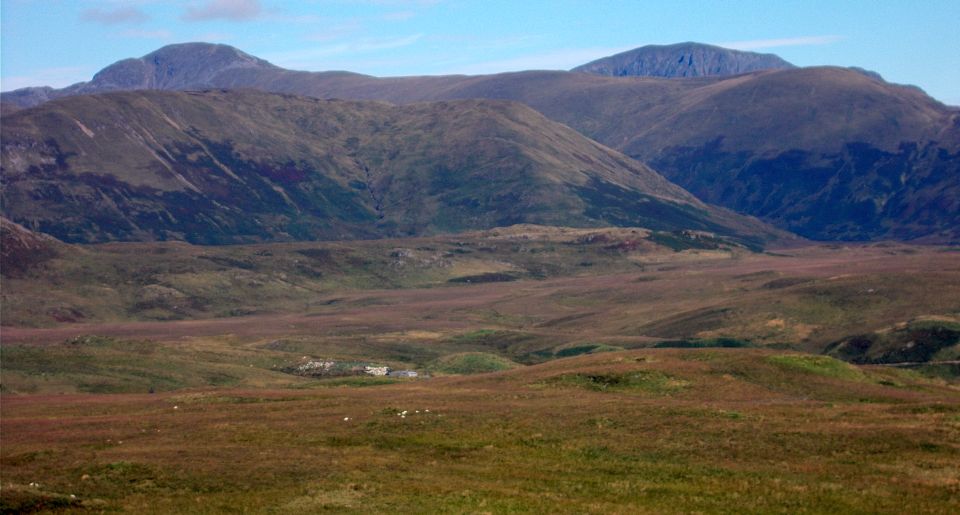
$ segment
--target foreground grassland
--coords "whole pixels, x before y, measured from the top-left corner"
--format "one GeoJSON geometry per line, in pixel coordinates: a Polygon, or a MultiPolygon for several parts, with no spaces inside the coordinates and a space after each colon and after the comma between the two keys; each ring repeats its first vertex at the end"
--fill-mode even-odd
{"type": "Polygon", "coordinates": [[[376,386],[297,389],[209,389],[134,395],[40,395],[3,397],[3,500],[5,508],[55,506],[77,511],[118,509],[145,513],[228,512],[300,513],[326,511],[366,513],[393,510],[417,512],[579,512],[583,513],[754,512],[903,513],[956,513],[960,508],[960,391],[955,386],[896,369],[854,366],[827,357],[751,349],[653,349],[593,354],[489,374],[421,380],[376,386]]]}
{"type": "Polygon", "coordinates": [[[452,237],[372,242],[205,247],[176,244],[125,244],[59,248],[54,258],[4,275],[0,391],[0,505],[3,511],[134,511],[146,513],[491,512],[663,513],[667,512],[954,513],[960,511],[960,254],[953,249],[897,245],[817,246],[758,253],[721,241],[638,230],[548,229],[525,226],[452,237]],[[368,366],[418,370],[420,379],[308,373],[327,361],[347,370],[368,366]]]}

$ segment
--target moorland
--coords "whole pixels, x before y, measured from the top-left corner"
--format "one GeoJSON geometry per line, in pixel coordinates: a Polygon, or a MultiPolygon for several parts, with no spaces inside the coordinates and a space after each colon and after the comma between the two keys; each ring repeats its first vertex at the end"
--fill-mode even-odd
{"type": "Polygon", "coordinates": [[[958,110],[865,70],[831,67],[797,68],[777,58],[694,44],[639,49],[566,72],[526,72],[480,76],[378,78],[343,72],[288,71],[224,45],[184,44],[110,65],[89,81],[62,89],[30,88],[2,94],[0,241],[0,508],[3,512],[282,513],[407,511],[429,513],[770,513],[955,513],[960,511],[960,300],[958,110]]]}
{"type": "Polygon", "coordinates": [[[47,260],[4,280],[3,319],[17,322],[3,329],[3,459],[5,508],[165,512],[274,511],[571,511],[586,512],[777,511],[897,512],[907,502],[916,512],[949,512],[956,508],[960,398],[956,381],[960,268],[955,249],[886,243],[806,246],[757,253],[728,241],[635,229],[575,229],[519,226],[443,237],[353,242],[197,246],[181,243],[118,243],[78,246],[57,243],[47,260]],[[376,377],[356,372],[357,365],[419,371],[419,378],[376,377]],[[310,363],[334,362],[355,368],[314,373],[310,363]],[[874,344],[852,355],[848,343],[873,337],[874,344]]]}

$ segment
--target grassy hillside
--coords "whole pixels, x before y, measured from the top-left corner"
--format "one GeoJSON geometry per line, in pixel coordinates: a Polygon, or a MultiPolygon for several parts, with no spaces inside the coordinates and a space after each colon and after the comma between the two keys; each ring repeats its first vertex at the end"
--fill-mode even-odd
{"type": "Polygon", "coordinates": [[[139,320],[178,320],[274,313],[293,313],[340,304],[340,294],[361,290],[481,286],[502,284],[507,291],[518,281],[639,271],[645,260],[729,260],[752,252],[733,241],[697,233],[663,233],[641,229],[577,229],[522,225],[481,232],[416,239],[219,246],[197,246],[181,243],[119,243],[99,245],[67,245],[22,229],[5,232],[5,252],[15,250],[17,238],[42,240],[47,245],[6,254],[0,265],[4,278],[2,312],[4,325],[46,325],[57,323],[139,320]]]}
{"type": "Polygon", "coordinates": [[[345,239],[436,234],[524,223],[576,226],[640,226],[658,230],[694,229],[728,234],[758,245],[778,233],[754,220],[704,205],[645,166],[589,140],[517,103],[470,101],[393,106],[381,103],[328,101],[254,92],[177,93],[145,91],[61,99],[8,116],[3,125],[3,211],[11,220],[71,242],[182,240],[205,244],[287,240],[345,239]]]}
{"type": "MultiPolygon", "coordinates": [[[[320,359],[327,350],[349,347],[357,358],[393,360],[421,368],[440,356],[455,352],[491,352],[524,364],[612,349],[661,345],[688,347],[778,347],[819,352],[838,341],[888,329],[893,325],[959,321],[960,278],[956,251],[946,248],[877,244],[846,247],[811,247],[757,254],[725,240],[689,233],[660,233],[637,229],[570,229],[517,226],[481,232],[439,237],[342,243],[297,243],[207,247],[176,243],[132,243],[61,247],[55,256],[19,269],[0,262],[3,271],[2,311],[4,342],[61,342],[78,335],[100,335],[132,340],[235,335],[248,344],[290,339],[285,346],[320,359]]],[[[895,339],[905,345],[912,338],[906,333],[895,339]]]]}
{"type": "Polygon", "coordinates": [[[523,72],[481,76],[378,78],[354,74],[289,72],[259,75],[240,71],[218,77],[218,83],[231,88],[242,85],[321,97],[380,99],[398,102],[467,98],[507,99],[523,102],[549,117],[651,166],[705,201],[753,215],[809,238],[835,240],[927,239],[942,242],[960,242],[956,180],[960,148],[959,115],[915,88],[892,85],[847,68],[816,67],[760,72],[729,78],[666,79],[598,76],[563,72],[523,72]]]}

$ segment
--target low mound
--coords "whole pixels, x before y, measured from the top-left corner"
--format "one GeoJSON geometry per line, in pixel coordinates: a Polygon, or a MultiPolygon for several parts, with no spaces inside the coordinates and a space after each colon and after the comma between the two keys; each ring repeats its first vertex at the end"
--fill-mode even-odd
{"type": "Polygon", "coordinates": [[[468,352],[449,355],[437,359],[430,367],[431,371],[448,374],[476,374],[494,372],[516,368],[521,366],[510,360],[494,354],[478,352],[468,352]]]}
{"type": "Polygon", "coordinates": [[[620,351],[624,350],[623,347],[615,346],[599,343],[573,343],[575,344],[564,345],[557,348],[539,353],[541,355],[545,357],[561,358],[565,358],[589,354],[620,351]]]}
{"type": "Polygon", "coordinates": [[[58,247],[63,245],[53,237],[34,232],[4,217],[0,217],[0,271],[5,276],[12,277],[21,276],[33,267],[58,255],[58,247]]]}
{"type": "Polygon", "coordinates": [[[960,323],[945,321],[913,321],[888,330],[851,336],[831,344],[826,351],[829,355],[858,364],[889,364],[955,360],[960,354],[960,323]]]}
{"type": "Polygon", "coordinates": [[[568,388],[580,388],[593,391],[608,392],[624,392],[635,391],[658,394],[668,394],[682,389],[690,383],[659,371],[650,371],[640,370],[627,373],[581,373],[565,374],[551,378],[539,384],[546,386],[568,388]]]}

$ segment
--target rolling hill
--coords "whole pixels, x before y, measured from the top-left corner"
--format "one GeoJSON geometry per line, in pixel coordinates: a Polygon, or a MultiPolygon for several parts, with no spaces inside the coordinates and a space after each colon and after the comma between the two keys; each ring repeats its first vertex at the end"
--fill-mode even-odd
{"type": "Polygon", "coordinates": [[[706,205],[645,166],[596,143],[518,103],[483,100],[398,105],[370,102],[330,101],[251,91],[166,92],[141,91],[65,98],[5,117],[2,135],[3,214],[18,223],[68,242],[183,240],[207,244],[264,241],[367,238],[432,234],[526,223],[571,226],[640,226],[658,230],[702,230],[726,235],[753,246],[785,235],[753,219],[706,205]]]}
{"type": "MultiPolygon", "coordinates": [[[[248,88],[325,98],[384,100],[396,103],[479,98],[519,101],[597,141],[644,162],[700,198],[759,218],[809,238],[825,240],[915,240],[947,243],[960,241],[960,112],[935,101],[916,88],[891,84],[854,69],[823,67],[765,70],[740,75],[685,78],[612,77],[572,72],[535,71],[490,75],[380,78],[345,72],[303,72],[280,69],[229,47],[191,44],[167,46],[141,59],[157,66],[123,65],[143,73],[129,83],[172,89],[188,87],[248,88]],[[204,75],[184,75],[183,80],[155,80],[155,70],[180,71],[194,52],[210,62],[204,75]]],[[[36,96],[28,91],[4,93],[3,101],[26,105],[71,91],[60,90],[36,96]]],[[[90,83],[73,87],[96,92],[119,64],[107,68],[90,83]]]]}

